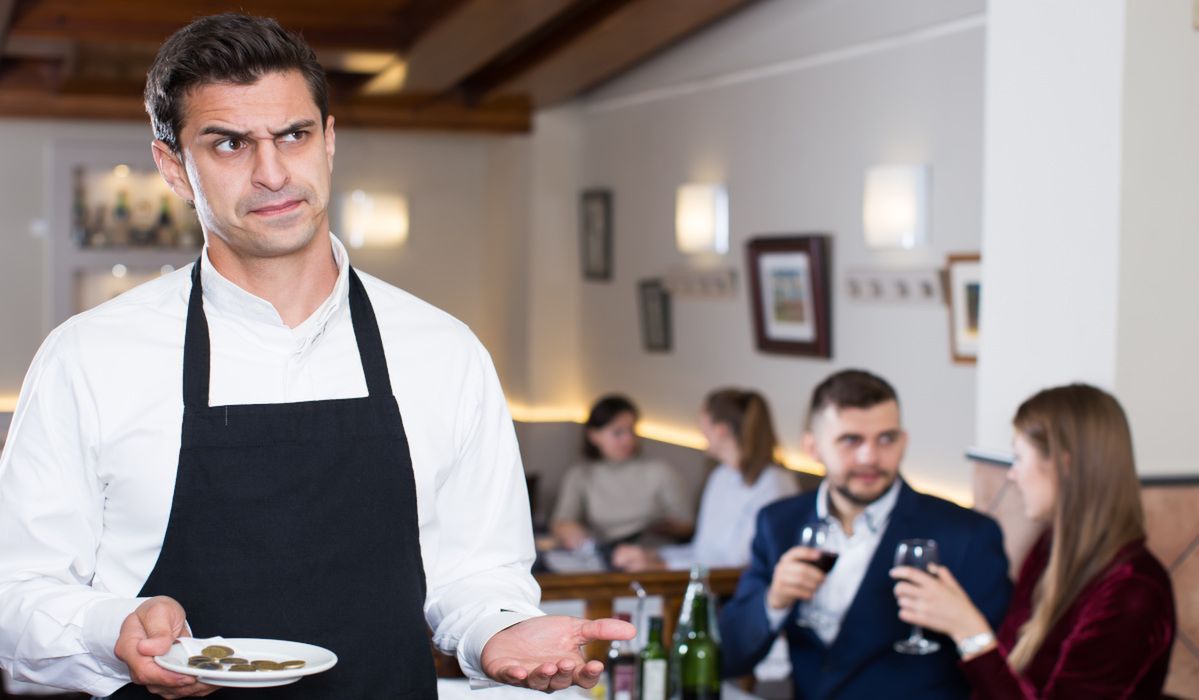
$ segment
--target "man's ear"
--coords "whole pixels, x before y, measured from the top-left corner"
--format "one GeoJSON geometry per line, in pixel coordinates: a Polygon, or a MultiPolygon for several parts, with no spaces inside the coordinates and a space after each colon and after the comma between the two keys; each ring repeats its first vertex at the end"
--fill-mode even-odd
{"type": "Polygon", "coordinates": [[[800,447],[804,454],[818,461],[822,461],[818,454],[816,441],[813,433],[809,430],[805,430],[801,438],[800,447]]]}
{"type": "Polygon", "coordinates": [[[180,155],[176,155],[162,140],[155,140],[152,144],[152,155],[161,175],[173,192],[186,201],[195,202],[195,195],[187,176],[187,172],[180,155]]]}
{"type": "Polygon", "coordinates": [[[334,117],[331,115],[327,117],[325,128],[324,138],[330,173],[333,171],[333,163],[335,152],[335,142],[334,117]]]}

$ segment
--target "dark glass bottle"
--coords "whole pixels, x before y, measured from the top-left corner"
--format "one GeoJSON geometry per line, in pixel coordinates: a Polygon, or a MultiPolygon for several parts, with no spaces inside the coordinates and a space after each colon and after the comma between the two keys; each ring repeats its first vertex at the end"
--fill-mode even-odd
{"type": "Polygon", "coordinates": [[[663,619],[657,615],[649,619],[649,634],[647,643],[640,655],[639,683],[640,691],[639,700],[667,700],[668,672],[668,654],[662,640],[663,619]]]}
{"type": "MultiPolygon", "coordinates": [[[[635,700],[634,696],[637,686],[638,655],[635,650],[635,642],[631,640],[618,640],[611,643],[607,664],[609,676],[608,691],[608,700],[635,700]]],[[[627,622],[631,622],[631,616],[626,613],[621,613],[616,616],[627,622]]]]}
{"type": "Polygon", "coordinates": [[[679,647],[679,672],[682,700],[719,700],[721,694],[719,642],[709,633],[710,622],[708,606],[710,601],[708,595],[696,595],[692,601],[690,628],[679,647]]]}

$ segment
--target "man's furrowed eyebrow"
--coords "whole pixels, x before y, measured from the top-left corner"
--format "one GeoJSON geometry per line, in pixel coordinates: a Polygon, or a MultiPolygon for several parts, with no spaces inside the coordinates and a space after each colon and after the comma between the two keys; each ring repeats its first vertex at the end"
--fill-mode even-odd
{"type": "Polygon", "coordinates": [[[200,130],[200,136],[214,135],[223,136],[227,138],[245,140],[249,138],[248,133],[217,126],[207,126],[200,130]]]}
{"type": "MultiPolygon", "coordinates": [[[[214,125],[205,127],[200,132],[200,136],[213,135],[222,136],[226,138],[234,139],[247,140],[251,138],[249,133],[214,125]]],[[[317,122],[311,118],[294,122],[279,130],[273,130],[269,132],[273,137],[283,136],[298,131],[316,126],[317,122]]]]}
{"type": "Polygon", "coordinates": [[[272,136],[278,137],[316,126],[317,122],[312,119],[306,119],[297,121],[278,131],[271,131],[272,136]]]}

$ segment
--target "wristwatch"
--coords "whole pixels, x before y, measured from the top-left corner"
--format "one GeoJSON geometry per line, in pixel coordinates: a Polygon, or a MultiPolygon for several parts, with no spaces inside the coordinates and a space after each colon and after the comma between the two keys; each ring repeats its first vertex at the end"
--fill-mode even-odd
{"type": "Polygon", "coordinates": [[[995,643],[995,638],[992,632],[986,631],[966,638],[957,643],[957,649],[960,656],[965,657],[978,653],[995,643]]]}

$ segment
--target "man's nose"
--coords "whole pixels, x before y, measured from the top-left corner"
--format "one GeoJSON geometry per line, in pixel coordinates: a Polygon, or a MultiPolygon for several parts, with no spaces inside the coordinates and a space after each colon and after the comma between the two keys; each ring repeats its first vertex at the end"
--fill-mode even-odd
{"type": "Polygon", "coordinates": [[[255,149],[254,175],[254,184],[276,192],[281,189],[288,183],[290,178],[286,163],[277,145],[272,142],[266,142],[255,149]]]}
{"type": "Polygon", "coordinates": [[[858,463],[863,465],[876,463],[877,457],[877,450],[874,444],[869,442],[864,442],[859,446],[855,452],[855,456],[858,463]]]}

